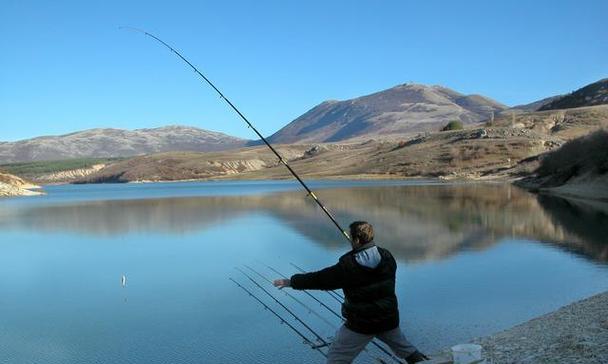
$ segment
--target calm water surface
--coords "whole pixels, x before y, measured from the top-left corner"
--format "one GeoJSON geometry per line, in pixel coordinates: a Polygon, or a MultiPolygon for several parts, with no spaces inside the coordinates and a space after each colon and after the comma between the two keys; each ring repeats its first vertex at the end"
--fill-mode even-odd
{"type": "MultiPolygon", "coordinates": [[[[276,277],[260,263],[265,263],[289,274],[296,272],[289,262],[314,270],[335,262],[348,245],[311,201],[292,182],[209,182],[141,184],[50,186],[45,197],[4,199],[0,201],[0,363],[298,363],[321,362],[322,357],[305,346],[287,328],[228,280],[229,276],[247,284],[248,280],[233,268],[247,263],[269,277],[276,277]],[[127,286],[121,287],[121,275],[127,275],[127,286]]],[[[532,195],[508,185],[447,185],[430,181],[402,182],[316,182],[312,185],[344,226],[354,219],[365,219],[376,225],[377,243],[391,250],[399,262],[397,289],[400,301],[402,326],[412,342],[428,352],[480,336],[497,332],[574,301],[608,289],[608,216],[605,211],[562,199],[532,195]]],[[[329,320],[329,325],[277,291],[272,290],[325,336],[332,336],[337,320],[304,295],[297,296],[329,320]]],[[[321,292],[318,297],[338,310],[338,303],[321,292]]],[[[362,356],[360,362],[369,362],[374,350],[362,356]]]]}

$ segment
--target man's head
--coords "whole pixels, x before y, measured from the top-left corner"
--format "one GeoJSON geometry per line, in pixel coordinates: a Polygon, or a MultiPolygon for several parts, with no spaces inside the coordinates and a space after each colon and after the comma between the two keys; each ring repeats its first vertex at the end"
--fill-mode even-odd
{"type": "Polygon", "coordinates": [[[367,222],[363,221],[355,221],[349,225],[350,230],[351,242],[353,249],[373,241],[374,237],[374,231],[372,225],[367,222]]]}

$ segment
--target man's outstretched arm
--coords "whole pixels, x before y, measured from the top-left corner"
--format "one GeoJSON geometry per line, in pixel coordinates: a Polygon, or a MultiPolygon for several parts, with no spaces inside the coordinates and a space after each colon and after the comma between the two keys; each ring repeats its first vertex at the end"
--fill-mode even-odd
{"type": "Polygon", "coordinates": [[[274,285],[279,288],[290,287],[299,290],[304,290],[308,289],[313,290],[331,290],[343,288],[345,284],[346,275],[342,266],[338,262],[338,264],[331,266],[316,272],[292,275],[291,279],[278,279],[274,281],[274,285]]]}

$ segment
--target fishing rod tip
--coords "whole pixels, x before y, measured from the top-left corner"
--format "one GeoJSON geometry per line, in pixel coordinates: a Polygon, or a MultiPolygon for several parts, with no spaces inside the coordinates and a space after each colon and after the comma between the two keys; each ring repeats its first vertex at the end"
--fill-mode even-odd
{"type": "Polygon", "coordinates": [[[119,31],[120,30],[124,30],[143,33],[145,34],[146,33],[144,30],[130,26],[120,25],[122,26],[118,26],[119,31]]]}

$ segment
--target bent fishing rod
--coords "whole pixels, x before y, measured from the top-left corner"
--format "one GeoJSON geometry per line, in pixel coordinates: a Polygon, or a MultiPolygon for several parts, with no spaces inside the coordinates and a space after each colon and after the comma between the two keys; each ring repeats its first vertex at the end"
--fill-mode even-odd
{"type": "Polygon", "coordinates": [[[255,133],[273,153],[278,158],[279,162],[285,166],[288,170],[302,186],[327,216],[340,231],[343,236],[350,242],[350,238],[348,234],[340,225],[330,212],[314,193],[299,176],[278,152],[229,99],[202,73],[188,60],[171,46],[156,36],[146,31],[136,28],[125,26],[123,26],[118,29],[132,30],[143,34],[155,40],[167,48],[176,55],[199,75],[238,115],[255,133]]]}

